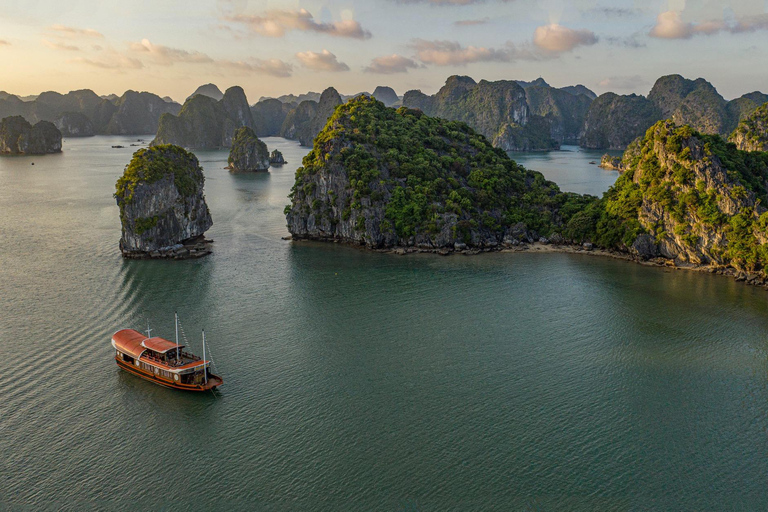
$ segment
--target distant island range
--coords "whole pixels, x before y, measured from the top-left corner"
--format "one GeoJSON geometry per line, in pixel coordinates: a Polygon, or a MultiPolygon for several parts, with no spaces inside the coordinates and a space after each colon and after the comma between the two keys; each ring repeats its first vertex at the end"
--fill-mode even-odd
{"type": "MultiPolygon", "coordinates": [[[[678,75],[660,77],[647,96],[606,93],[599,96],[583,85],[554,88],[541,78],[530,82],[516,80],[478,81],[466,76],[451,76],[435,95],[427,95],[417,90],[408,91],[399,97],[391,87],[377,86],[371,95],[389,107],[405,106],[423,111],[427,115],[464,122],[487,138],[493,146],[509,151],[540,151],[557,149],[563,144],[577,144],[585,148],[622,150],[659,120],[671,119],[678,124],[686,124],[703,134],[730,135],[742,121],[768,100],[768,95],[755,91],[727,102],[705,79],[690,80],[678,75]]],[[[45,92],[37,96],[24,98],[0,91],[0,117],[21,116],[33,124],[42,121],[52,122],[66,138],[98,134],[129,135],[158,134],[158,142],[170,142],[190,148],[230,147],[234,129],[247,125],[259,137],[278,136],[299,141],[302,145],[310,146],[335,107],[358,95],[341,95],[334,88],[298,95],[289,94],[274,98],[261,97],[256,104],[249,104],[241,87],[233,87],[224,92],[212,83],[200,87],[184,101],[184,105],[148,92],[127,91],[122,95],[99,96],[89,89],[65,93],[45,92]]]]}

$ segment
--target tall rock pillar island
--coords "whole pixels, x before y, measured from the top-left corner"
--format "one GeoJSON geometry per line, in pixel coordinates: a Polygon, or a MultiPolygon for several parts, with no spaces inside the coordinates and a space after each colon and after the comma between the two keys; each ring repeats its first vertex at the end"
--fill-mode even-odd
{"type": "Polygon", "coordinates": [[[212,220],[203,194],[204,176],[196,156],[177,146],[171,145],[161,145],[137,151],[116,184],[115,198],[120,209],[122,235],[119,246],[124,257],[136,259],[154,258],[181,259],[201,257],[211,253],[211,241],[204,239],[204,232],[212,226],[212,220]]]}

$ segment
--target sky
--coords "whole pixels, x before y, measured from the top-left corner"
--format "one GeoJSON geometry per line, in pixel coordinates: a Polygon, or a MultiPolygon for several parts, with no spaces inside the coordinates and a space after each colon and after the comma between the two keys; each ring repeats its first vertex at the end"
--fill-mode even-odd
{"type": "Polygon", "coordinates": [[[582,84],[599,93],[607,92],[647,94],[658,77],[676,72],[690,79],[702,77],[712,82],[727,100],[758,89],[768,93],[768,0],[348,0],[205,0],[201,1],[143,0],[120,1],[0,0],[0,90],[20,95],[88,88],[100,94],[121,93],[128,89],[153,92],[181,102],[200,85],[211,82],[223,89],[240,84],[252,104],[262,97],[318,91],[333,85],[342,95],[374,90],[377,85],[391,86],[400,95],[413,88],[433,95],[451,74],[468,75],[477,80],[533,80],[541,76],[554,87],[582,84]]]}

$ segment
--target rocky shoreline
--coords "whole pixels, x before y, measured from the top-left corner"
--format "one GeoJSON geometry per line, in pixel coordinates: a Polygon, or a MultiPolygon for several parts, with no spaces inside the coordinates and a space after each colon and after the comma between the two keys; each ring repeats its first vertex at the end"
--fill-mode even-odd
{"type": "Polygon", "coordinates": [[[304,238],[297,238],[288,236],[283,239],[295,242],[312,242],[325,243],[329,241],[366,251],[403,256],[417,254],[433,254],[443,256],[471,256],[488,253],[557,253],[580,254],[592,256],[612,258],[647,266],[706,273],[720,275],[733,278],[739,282],[768,289],[768,279],[757,273],[742,272],[732,267],[717,265],[710,265],[676,264],[675,260],[659,257],[648,259],[643,259],[630,253],[593,247],[589,244],[578,244],[539,242],[513,244],[504,244],[494,247],[474,248],[431,248],[415,246],[371,249],[365,246],[340,240],[324,240],[304,238]]]}
{"type": "Polygon", "coordinates": [[[126,250],[121,243],[120,247],[123,257],[127,259],[168,259],[172,260],[195,259],[203,257],[212,253],[212,245],[214,241],[207,239],[202,235],[193,239],[186,240],[181,243],[151,251],[138,251],[126,250]]]}

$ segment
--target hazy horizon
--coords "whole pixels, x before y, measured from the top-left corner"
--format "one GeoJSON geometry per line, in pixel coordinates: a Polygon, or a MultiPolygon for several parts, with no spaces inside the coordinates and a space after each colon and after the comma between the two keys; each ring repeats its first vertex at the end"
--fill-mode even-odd
{"type": "Polygon", "coordinates": [[[554,87],[582,84],[599,94],[606,92],[647,94],[658,77],[670,74],[709,80],[727,100],[757,90],[768,91],[768,75],[763,67],[753,64],[768,41],[768,4],[763,0],[729,1],[725,0],[577,1],[488,0],[276,1],[219,0],[189,5],[178,2],[155,3],[139,0],[129,5],[108,0],[96,6],[77,1],[62,6],[49,0],[39,0],[33,4],[5,5],[0,23],[0,54],[4,79],[0,89],[23,97],[51,90],[63,93],[88,88],[101,95],[120,94],[127,90],[148,91],[181,102],[200,85],[214,82],[222,91],[235,84],[243,87],[251,104],[263,97],[320,92],[331,85],[343,94],[373,91],[377,85],[391,86],[399,95],[415,88],[432,95],[451,74],[489,80],[533,80],[541,76],[554,87]]]}

